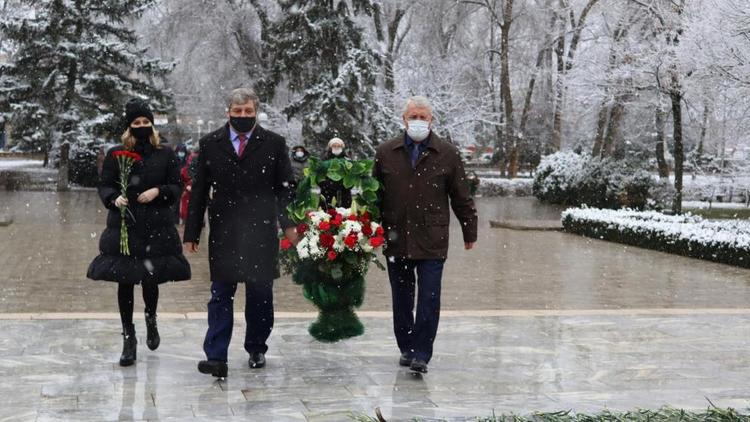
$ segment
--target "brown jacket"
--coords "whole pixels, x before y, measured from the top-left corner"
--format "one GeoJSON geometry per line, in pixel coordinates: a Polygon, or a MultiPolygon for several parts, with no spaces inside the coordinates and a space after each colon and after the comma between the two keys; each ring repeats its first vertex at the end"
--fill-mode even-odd
{"type": "Polygon", "coordinates": [[[432,133],[427,149],[422,153],[414,171],[405,142],[405,136],[403,132],[399,136],[382,144],[377,148],[373,173],[383,187],[381,194],[382,221],[388,238],[385,255],[415,259],[446,259],[448,250],[450,213],[449,202],[461,225],[464,242],[475,242],[477,238],[477,211],[469,192],[462,160],[458,148],[432,133]]]}

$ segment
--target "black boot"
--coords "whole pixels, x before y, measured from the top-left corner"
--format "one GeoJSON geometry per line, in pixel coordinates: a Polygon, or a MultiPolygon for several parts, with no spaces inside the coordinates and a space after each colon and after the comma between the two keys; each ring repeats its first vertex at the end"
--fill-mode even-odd
{"type": "Polygon", "coordinates": [[[155,314],[153,315],[146,314],[145,318],[147,331],[147,345],[150,350],[155,350],[159,347],[160,343],[160,338],[157,327],[156,316],[155,314]]]}
{"type": "Polygon", "coordinates": [[[135,332],[134,325],[130,324],[129,326],[123,326],[123,350],[119,362],[120,366],[130,366],[134,364],[136,359],[137,342],[135,332]]]}

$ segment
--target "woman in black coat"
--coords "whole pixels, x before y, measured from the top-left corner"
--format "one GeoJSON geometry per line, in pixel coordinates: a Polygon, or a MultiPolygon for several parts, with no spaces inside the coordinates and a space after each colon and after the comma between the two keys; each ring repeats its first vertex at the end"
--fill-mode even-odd
{"type": "MultiPolygon", "coordinates": [[[[352,203],[352,197],[351,190],[345,187],[343,181],[333,181],[328,179],[319,182],[321,196],[323,197],[325,205],[329,208],[333,207],[335,201],[335,207],[350,208],[352,203]]],[[[339,138],[334,138],[329,141],[327,150],[323,158],[324,160],[339,159],[350,160],[346,154],[344,141],[339,138]]]]}
{"type": "Polygon", "coordinates": [[[161,145],[159,135],[153,126],[153,115],[147,103],[136,99],[126,105],[126,120],[128,127],[122,137],[123,145],[112,148],[105,157],[98,192],[105,207],[109,210],[106,228],[100,238],[100,253],[89,266],[87,276],[92,279],[109,281],[118,283],[118,302],[123,328],[124,343],[120,366],[131,366],[136,360],[136,340],[133,319],[134,287],[137,283],[142,285],[147,333],[147,344],[150,350],[156,350],[160,342],[156,321],[156,311],[159,293],[158,285],[167,281],[188,280],[191,276],[190,266],[182,253],[181,242],[174,224],[171,207],[180,198],[181,184],[177,157],[172,150],[161,145]],[[125,197],[121,195],[118,162],[113,153],[125,150],[140,154],[142,161],[136,161],[131,170],[125,197]],[[120,241],[121,207],[126,207],[125,217],[130,255],[122,255],[120,241]]]}

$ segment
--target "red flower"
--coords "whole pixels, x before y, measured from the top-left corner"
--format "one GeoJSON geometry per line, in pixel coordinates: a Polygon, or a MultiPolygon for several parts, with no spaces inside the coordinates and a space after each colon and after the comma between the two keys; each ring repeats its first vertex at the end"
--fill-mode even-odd
{"type": "Polygon", "coordinates": [[[377,234],[375,235],[382,237],[384,234],[384,230],[382,226],[378,226],[375,233],[377,234]]]}
{"type": "Polygon", "coordinates": [[[383,237],[379,236],[370,239],[370,245],[374,248],[376,248],[381,246],[384,244],[385,240],[383,237]]]}
{"type": "Polygon", "coordinates": [[[304,223],[301,223],[298,225],[296,230],[299,236],[302,236],[308,231],[309,227],[308,225],[304,223]]]}
{"type": "Polygon", "coordinates": [[[333,208],[329,208],[327,212],[332,217],[336,217],[337,213],[337,211],[333,208]]]}
{"type": "Polygon", "coordinates": [[[353,214],[348,217],[349,222],[350,221],[357,221],[357,216],[353,214]]]}
{"type": "Polygon", "coordinates": [[[335,240],[333,236],[329,234],[325,233],[322,233],[319,238],[321,246],[327,249],[328,249],[332,248],[335,242],[335,240]]]}
{"type": "Polygon", "coordinates": [[[358,241],[358,237],[357,233],[349,233],[344,240],[345,245],[351,249],[353,249],[356,245],[358,241]]]}
{"type": "Polygon", "coordinates": [[[363,225],[362,233],[367,236],[370,237],[373,233],[373,231],[371,225],[368,223],[363,225]]]}
{"type": "Polygon", "coordinates": [[[335,226],[337,227],[341,225],[343,221],[343,216],[340,214],[336,214],[336,215],[331,223],[335,226]]]}
{"type": "Polygon", "coordinates": [[[360,218],[361,218],[362,221],[370,221],[370,216],[369,212],[365,211],[360,218]]]}
{"type": "Polygon", "coordinates": [[[329,222],[323,221],[319,224],[318,228],[322,231],[326,231],[330,229],[331,228],[331,224],[329,222]]]}
{"type": "Polygon", "coordinates": [[[335,251],[332,250],[328,252],[327,257],[328,261],[333,261],[336,259],[337,255],[335,251]]]}
{"type": "Polygon", "coordinates": [[[285,238],[282,238],[280,242],[280,246],[282,250],[287,250],[291,248],[292,247],[292,243],[289,239],[285,238]]]}
{"type": "Polygon", "coordinates": [[[126,158],[131,159],[134,161],[141,161],[142,157],[138,154],[134,152],[124,150],[120,150],[112,153],[113,157],[117,158],[121,157],[125,157],[126,158]]]}

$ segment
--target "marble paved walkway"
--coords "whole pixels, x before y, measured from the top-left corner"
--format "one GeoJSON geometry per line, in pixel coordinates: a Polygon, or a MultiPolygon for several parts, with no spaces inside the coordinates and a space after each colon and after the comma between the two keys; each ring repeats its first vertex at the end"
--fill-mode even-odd
{"type": "Polygon", "coordinates": [[[522,413],[571,409],[580,412],[660,407],[665,404],[697,410],[706,408],[709,400],[719,406],[746,410],[750,404],[750,310],[650,310],[608,311],[524,311],[454,312],[444,315],[429,373],[418,377],[397,366],[397,355],[387,313],[364,313],[365,336],[331,345],[314,342],[305,330],[312,315],[279,315],[271,340],[266,369],[249,370],[241,343],[244,325],[238,322],[230,355],[230,373],[225,382],[197,373],[195,364],[202,356],[200,347],[206,324],[203,315],[164,314],[161,321],[162,347],[153,353],[145,347],[143,321],[137,321],[139,344],[137,365],[121,369],[116,363],[120,351],[119,324],[115,315],[89,315],[90,319],[73,319],[87,315],[5,315],[0,320],[0,421],[94,420],[156,420],[349,421],[349,412],[365,412],[372,416],[377,406],[389,422],[414,418],[458,420],[504,412],[522,413]]]}

